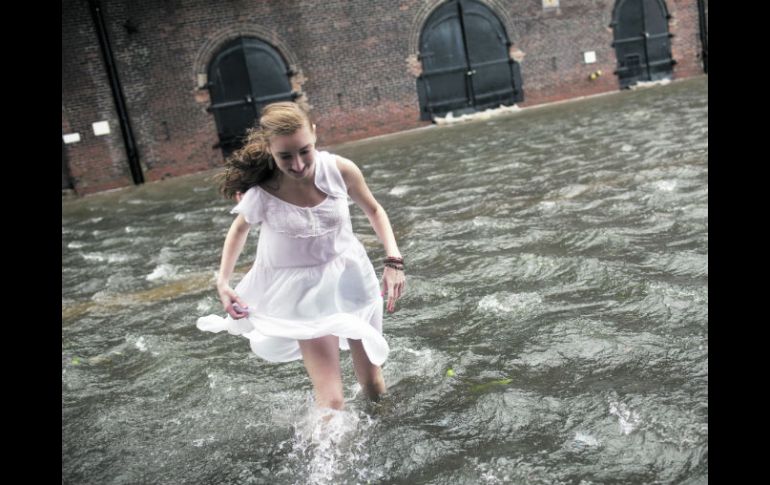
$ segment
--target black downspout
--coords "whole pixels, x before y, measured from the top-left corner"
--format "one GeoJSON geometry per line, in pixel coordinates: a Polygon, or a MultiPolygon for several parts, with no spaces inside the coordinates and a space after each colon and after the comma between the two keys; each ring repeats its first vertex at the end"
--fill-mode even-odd
{"type": "Polygon", "coordinates": [[[702,55],[704,71],[707,75],[708,71],[708,47],[707,43],[708,39],[707,28],[707,21],[704,0],[698,0],[699,21],[700,31],[700,38],[702,46],[702,55]]]}
{"type": "Polygon", "coordinates": [[[63,140],[62,141],[62,191],[70,189],[73,189],[72,178],[69,171],[69,166],[67,158],[67,154],[63,140]]]}
{"type": "Polygon", "coordinates": [[[119,119],[131,173],[134,184],[144,184],[144,179],[140,164],[133,133],[127,111],[125,99],[115,63],[101,8],[97,0],[89,0],[89,4],[93,21],[100,45],[119,119]]]}

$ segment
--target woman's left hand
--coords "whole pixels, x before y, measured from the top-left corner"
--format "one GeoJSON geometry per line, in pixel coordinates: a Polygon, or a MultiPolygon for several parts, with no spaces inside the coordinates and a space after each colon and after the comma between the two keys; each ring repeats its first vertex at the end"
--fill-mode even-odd
{"type": "Polygon", "coordinates": [[[405,287],[405,278],[404,271],[385,266],[382,279],[382,296],[385,296],[386,289],[388,295],[387,302],[387,310],[392,313],[395,308],[395,303],[401,296],[405,287]]]}

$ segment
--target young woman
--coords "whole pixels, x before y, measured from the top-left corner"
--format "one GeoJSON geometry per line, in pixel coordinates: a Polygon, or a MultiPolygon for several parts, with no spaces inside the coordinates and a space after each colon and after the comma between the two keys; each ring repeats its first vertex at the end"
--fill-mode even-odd
{"type": "Polygon", "coordinates": [[[386,390],[381,368],[390,349],[382,334],[383,298],[387,290],[387,310],[392,313],[405,288],[404,264],[387,215],[370,191],[359,168],[350,160],[316,149],[315,126],[304,109],[292,102],[280,102],[264,106],[258,126],[250,131],[245,146],[226,162],[225,170],[220,177],[222,195],[239,200],[232,212],[238,214],[231,226],[225,240],[217,282],[217,290],[227,317],[212,315],[198,319],[197,326],[202,330],[217,332],[224,330],[248,338],[254,354],[272,362],[285,362],[302,359],[312,382],[317,407],[344,409],[339,350],[350,350],[357,379],[369,398],[376,401],[386,390]],[[386,257],[380,286],[373,267],[362,244],[353,234],[348,204],[348,196],[363,210],[384,247],[386,257]],[[234,289],[229,285],[232,273],[252,224],[261,224],[256,259],[252,267],[234,289]]]}

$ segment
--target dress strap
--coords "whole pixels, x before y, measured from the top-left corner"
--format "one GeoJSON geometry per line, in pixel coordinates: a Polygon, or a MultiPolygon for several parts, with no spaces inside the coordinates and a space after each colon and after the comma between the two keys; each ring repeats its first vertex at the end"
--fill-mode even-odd
{"type": "Polygon", "coordinates": [[[316,154],[316,183],[319,189],[326,193],[335,197],[343,197],[347,198],[347,188],[341,173],[338,168],[336,162],[336,157],[327,151],[317,151],[316,154]]]}

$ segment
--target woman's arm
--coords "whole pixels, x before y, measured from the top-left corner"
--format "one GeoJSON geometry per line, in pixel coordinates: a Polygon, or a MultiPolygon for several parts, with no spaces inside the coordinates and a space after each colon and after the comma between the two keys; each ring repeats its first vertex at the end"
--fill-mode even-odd
{"type": "Polygon", "coordinates": [[[226,237],[222,253],[219,271],[217,275],[216,285],[219,296],[225,310],[231,316],[236,319],[241,318],[247,314],[243,313],[238,313],[232,307],[232,303],[236,302],[242,307],[246,307],[246,305],[229,285],[230,279],[234,270],[235,265],[244,246],[249,232],[250,226],[246,221],[243,214],[239,214],[233,222],[226,237]]]}
{"type": "Polygon", "coordinates": [[[355,163],[347,159],[337,156],[338,161],[338,165],[348,189],[348,193],[355,203],[363,210],[380,240],[384,245],[386,256],[390,256],[401,257],[392,229],[389,219],[386,212],[376,200],[367,185],[364,178],[363,174],[355,163]]]}
{"type": "MultiPolygon", "coordinates": [[[[386,212],[373,196],[365,181],[363,174],[355,163],[342,157],[337,156],[337,165],[342,175],[348,189],[348,193],[357,205],[363,210],[384,247],[386,256],[402,257],[397,245],[390,221],[386,212]]],[[[383,282],[388,292],[388,311],[393,312],[395,302],[401,295],[405,286],[404,272],[386,266],[383,273],[383,282]]]]}

